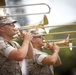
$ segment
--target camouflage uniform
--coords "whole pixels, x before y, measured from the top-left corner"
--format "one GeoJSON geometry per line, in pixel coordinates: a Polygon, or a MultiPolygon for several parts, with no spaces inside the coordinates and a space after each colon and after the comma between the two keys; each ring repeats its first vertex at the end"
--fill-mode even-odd
{"type": "Polygon", "coordinates": [[[54,75],[53,68],[53,66],[51,65],[44,65],[41,63],[45,57],[47,57],[48,54],[47,54],[36,49],[34,49],[34,58],[32,59],[27,59],[27,63],[28,61],[27,66],[28,75],[54,75]]]}
{"type": "Polygon", "coordinates": [[[1,36],[0,38],[0,75],[21,75],[21,70],[20,69],[19,62],[17,61],[12,60],[8,59],[8,56],[10,52],[14,49],[18,47],[18,45],[13,42],[9,42],[3,38],[1,36]]]}

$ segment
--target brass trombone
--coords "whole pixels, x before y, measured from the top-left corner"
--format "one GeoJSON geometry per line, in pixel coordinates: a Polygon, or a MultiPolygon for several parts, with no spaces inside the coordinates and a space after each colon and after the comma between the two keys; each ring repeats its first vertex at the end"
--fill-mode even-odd
{"type": "Polygon", "coordinates": [[[72,49],[72,40],[74,39],[71,39],[71,35],[69,33],[67,37],[65,40],[60,40],[60,38],[58,42],[58,40],[43,40],[43,44],[44,43],[46,44],[44,45],[54,43],[60,46],[61,44],[61,46],[64,45],[68,47],[68,49],[69,47],[71,51],[72,49]]]}
{"type": "MultiPolygon", "coordinates": [[[[48,26],[43,23],[44,24],[39,24],[32,26],[22,26],[19,28],[24,29],[32,29],[43,28],[41,29],[46,28],[50,28],[55,27],[68,26],[76,26],[76,23],[72,24],[68,24],[60,25],[54,25],[48,26]]],[[[48,21],[46,18],[46,22],[48,21]]],[[[45,16],[46,16],[46,15],[45,14],[45,16]]],[[[44,20],[44,22],[45,22],[45,21],[44,20]]],[[[47,23],[47,24],[48,24],[49,23],[47,23]]]]}
{"type": "Polygon", "coordinates": [[[68,25],[63,25],[51,26],[47,26],[48,22],[49,24],[47,16],[45,14],[43,18],[43,23],[41,24],[39,24],[31,26],[27,25],[28,26],[22,26],[19,28],[14,28],[17,30],[25,30],[36,29],[40,28],[45,30],[46,33],[44,34],[38,34],[34,36],[43,36],[50,35],[59,34],[63,34],[76,33],[76,31],[68,31],[60,32],[56,32],[45,34],[48,32],[44,29],[47,28],[53,27],[64,26],[73,26],[71,25],[76,26],[76,24],[71,24],[73,25],[69,24],[70,25],[66,24],[68,25]]]}
{"type": "Polygon", "coordinates": [[[61,48],[70,48],[71,51],[73,49],[71,48],[76,48],[76,46],[73,46],[72,40],[76,40],[76,38],[72,38],[67,40],[66,39],[62,39],[52,40],[43,40],[44,43],[54,43],[58,45],[60,49],[61,48]],[[71,41],[70,42],[70,40],[71,40],[71,41]]]}
{"type": "MultiPolygon", "coordinates": [[[[15,30],[20,30],[20,29],[24,30],[35,29],[41,28],[45,30],[45,28],[53,27],[64,26],[70,26],[71,24],[67,25],[69,24],[65,25],[61,25],[53,26],[47,26],[48,22],[47,16],[45,15],[44,14],[43,23],[44,24],[39,24],[31,26],[22,26],[19,28],[15,28],[15,30]],[[44,27],[44,25],[45,25],[45,26],[44,27]]],[[[76,33],[76,31],[67,31],[63,32],[57,32],[46,34],[39,34],[34,36],[41,36],[42,35],[43,36],[56,34],[60,34],[69,33],[67,34],[72,33],[76,33]]],[[[1,16],[9,16],[4,14],[2,15],[0,15],[1,16]]],[[[72,25],[76,26],[76,24],[72,24],[72,25]]],[[[4,7],[6,6],[2,6],[0,7],[4,7]]],[[[5,7],[9,7],[11,6],[7,6],[5,7]]],[[[29,6],[29,5],[28,4],[28,6],[29,6]]],[[[14,7],[15,7],[15,6],[14,5],[14,7]]]]}
{"type": "MultiPolygon", "coordinates": [[[[22,5],[8,6],[0,6],[0,8],[15,8],[20,7],[29,6],[42,5],[46,5],[49,9],[49,11],[40,13],[36,13],[26,14],[22,14],[8,15],[0,15],[2,17],[12,17],[16,16],[15,17],[19,16],[23,16],[27,15],[25,16],[31,15],[35,15],[46,14],[50,13],[51,8],[50,7],[50,6],[44,3],[39,3],[37,4],[32,4],[22,5]]],[[[55,27],[62,26],[62,25],[50,26],[43,26],[48,24],[48,20],[46,16],[47,15],[44,15],[43,22],[43,24],[38,24],[35,26],[23,26],[19,28],[16,28],[16,30],[20,30],[20,29],[24,30],[24,29],[28,30],[31,29],[35,29],[42,28],[43,29],[51,27],[55,27]]],[[[73,47],[76,47],[76,46],[72,46],[72,39],[70,39],[70,35],[69,34],[67,38],[69,39],[65,41],[57,41],[59,42],[54,41],[57,45],[67,45],[67,47],[60,47],[63,48],[70,48],[71,51],[73,47]]],[[[76,33],[76,31],[67,31],[63,32],[57,32],[46,34],[38,34],[33,36],[44,36],[49,35],[58,34],[71,33],[76,33]]],[[[44,43],[49,43],[51,41],[48,40],[43,40],[44,43]]],[[[68,25],[63,25],[65,26],[70,26],[68,25]]],[[[73,25],[75,25],[74,23],[73,25]]],[[[50,40],[52,41],[54,40],[50,40]]]]}
{"type": "Polygon", "coordinates": [[[31,29],[39,29],[37,28],[42,27],[42,29],[44,29],[47,34],[47,31],[45,30],[44,25],[47,25],[48,24],[48,20],[46,15],[44,15],[43,18],[42,22],[44,23],[40,24],[39,24],[31,26],[27,25],[28,26],[21,26],[20,28],[16,28],[14,29],[19,31],[20,30],[27,30],[27,31],[31,29]]]}
{"type": "MultiPolygon", "coordinates": [[[[7,15],[6,16],[11,17],[23,16],[34,15],[46,14],[50,13],[51,9],[49,5],[45,3],[38,3],[36,4],[30,4],[20,5],[8,6],[0,6],[0,8],[15,8],[27,6],[33,6],[46,5],[47,6],[49,10],[46,12],[36,13],[24,14],[17,14],[11,15],[7,15]]],[[[5,15],[2,15],[2,17],[6,17],[5,16],[5,15]]]]}
{"type": "MultiPolygon", "coordinates": [[[[76,26],[76,23],[72,24],[59,25],[52,26],[54,25],[50,26],[47,26],[48,22],[48,19],[46,15],[44,15],[43,19],[43,23],[41,24],[39,24],[31,26],[21,26],[20,28],[16,28],[16,30],[22,29],[23,30],[36,29],[40,28],[45,30],[46,33],[48,32],[44,29],[46,28],[56,27],[67,26],[76,26]]],[[[43,36],[56,34],[63,34],[76,33],[76,31],[66,31],[62,32],[55,32],[47,34],[40,34],[34,36],[39,36],[43,35],[43,36]]]]}
{"type": "MultiPolygon", "coordinates": [[[[46,44],[50,44],[54,43],[60,46],[60,48],[70,48],[71,51],[73,49],[71,48],[76,48],[76,46],[73,46],[72,41],[72,40],[76,40],[76,38],[71,38],[71,35],[69,33],[66,39],[51,40],[47,40],[43,39],[44,47],[46,44]],[[63,45],[64,45],[64,46],[63,47],[63,45]]],[[[21,34],[23,33],[21,31],[19,37],[18,36],[13,38],[18,38],[16,39],[21,38],[22,38],[21,34]],[[20,36],[21,36],[21,37],[20,38],[20,36]]],[[[44,36],[41,34],[37,35],[33,35],[33,37],[40,36],[44,36]]]]}

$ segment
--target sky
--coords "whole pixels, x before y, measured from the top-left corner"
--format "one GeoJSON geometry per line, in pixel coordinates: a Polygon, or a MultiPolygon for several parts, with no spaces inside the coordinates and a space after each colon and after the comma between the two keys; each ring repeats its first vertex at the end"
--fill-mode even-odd
{"type": "MultiPolygon", "coordinates": [[[[46,14],[49,22],[49,25],[51,25],[64,24],[69,23],[76,22],[76,0],[25,0],[25,3],[24,0],[23,1],[23,4],[27,3],[26,4],[42,3],[45,3],[49,5],[51,9],[51,12],[48,14],[46,14]]],[[[28,24],[33,24],[39,22],[41,19],[42,21],[43,15],[37,15],[35,16],[31,16],[27,17],[29,18],[29,20],[30,23],[28,24]]],[[[34,12],[39,10],[40,12],[43,11],[43,10],[47,11],[47,8],[43,7],[42,8],[38,7],[35,9],[35,10],[26,9],[28,13],[29,11],[30,10],[30,12],[33,11],[34,11],[34,12]],[[40,10],[41,8],[41,11],[40,10]]]]}
{"type": "MultiPolygon", "coordinates": [[[[48,4],[51,9],[50,13],[49,14],[45,14],[47,16],[49,24],[47,25],[60,25],[69,23],[76,22],[76,0],[22,0],[22,3],[20,4],[33,4],[40,3],[44,3],[48,4]]],[[[32,12],[36,13],[47,12],[49,10],[47,6],[45,5],[41,6],[37,6],[25,7],[25,9],[27,13],[34,13],[32,12]]],[[[28,24],[31,25],[38,23],[41,21],[42,21],[43,17],[44,14],[42,14],[40,15],[31,15],[27,16],[28,20],[28,24]]],[[[9,2],[11,0],[7,1],[9,2]]]]}

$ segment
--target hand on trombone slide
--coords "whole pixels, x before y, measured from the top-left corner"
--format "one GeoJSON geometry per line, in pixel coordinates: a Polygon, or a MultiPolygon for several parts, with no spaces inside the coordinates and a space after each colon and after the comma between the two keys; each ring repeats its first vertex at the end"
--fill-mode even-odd
{"type": "MultiPolygon", "coordinates": [[[[71,51],[72,49],[72,44],[71,35],[69,33],[68,36],[65,40],[57,41],[53,40],[55,41],[45,40],[43,40],[44,46],[45,48],[49,48],[49,45],[51,48],[51,45],[55,44],[61,46],[59,45],[63,46],[61,45],[68,46],[68,49],[69,47],[71,51]]],[[[64,47],[59,47],[62,48],[66,48],[64,47]]]]}

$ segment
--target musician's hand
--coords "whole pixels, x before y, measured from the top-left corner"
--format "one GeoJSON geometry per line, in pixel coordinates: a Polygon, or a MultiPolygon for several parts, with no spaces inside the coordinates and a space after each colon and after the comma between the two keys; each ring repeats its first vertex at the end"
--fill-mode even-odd
{"type": "Polygon", "coordinates": [[[31,41],[33,37],[31,33],[29,32],[24,32],[23,34],[23,38],[24,40],[28,40],[31,41]]]}
{"type": "Polygon", "coordinates": [[[28,40],[31,41],[33,37],[31,33],[29,32],[23,32],[22,29],[19,29],[20,34],[20,38],[24,40],[28,40]]]}
{"type": "Polygon", "coordinates": [[[50,49],[52,52],[57,51],[59,52],[59,47],[54,43],[47,43],[46,48],[50,49]]]}
{"type": "Polygon", "coordinates": [[[54,52],[59,52],[60,48],[59,50],[58,44],[57,46],[54,42],[52,45],[52,47],[51,51],[54,52]]]}

